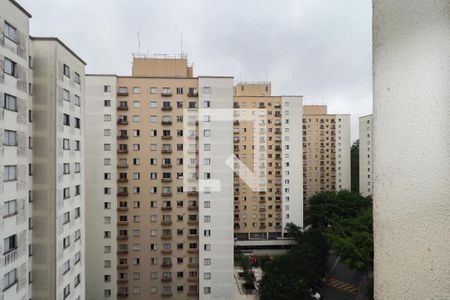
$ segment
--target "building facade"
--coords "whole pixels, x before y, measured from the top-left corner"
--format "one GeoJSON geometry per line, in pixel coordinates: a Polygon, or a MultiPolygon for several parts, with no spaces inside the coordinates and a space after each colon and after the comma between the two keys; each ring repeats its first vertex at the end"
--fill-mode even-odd
{"type": "Polygon", "coordinates": [[[93,261],[92,272],[88,271],[93,283],[88,285],[88,295],[94,299],[99,296],[126,297],[133,299],[163,298],[176,299],[232,299],[233,238],[232,213],[232,169],[225,162],[232,155],[232,77],[194,77],[185,56],[169,57],[150,57],[134,56],[131,76],[108,76],[96,75],[88,76],[89,120],[94,127],[103,118],[104,125],[87,134],[88,161],[92,161],[97,168],[88,175],[89,182],[87,207],[93,207],[92,214],[99,219],[87,225],[88,241],[96,241],[89,246],[88,252],[97,255],[105,251],[108,262],[93,261]],[[94,282],[107,281],[101,295],[94,282]],[[109,286],[113,286],[117,281],[117,294],[109,286]],[[116,209],[116,224],[113,216],[116,209]],[[114,266],[114,255],[118,256],[114,266]],[[118,273],[113,274],[115,266],[118,273]],[[113,246],[115,238],[117,245],[113,246]]]}
{"type": "Polygon", "coordinates": [[[33,64],[33,191],[33,299],[84,299],[84,248],[85,243],[84,230],[84,204],[85,200],[84,157],[84,83],[85,63],[57,38],[32,38],[33,64]]]}
{"type": "Polygon", "coordinates": [[[372,195],[373,189],[373,163],[372,165],[373,138],[372,134],[373,128],[372,119],[372,115],[368,115],[359,118],[359,191],[363,196],[367,196],[372,195]]]}
{"type": "Polygon", "coordinates": [[[302,139],[302,96],[272,96],[270,82],[259,83],[238,83],[234,89],[234,153],[239,161],[235,162],[234,195],[234,233],[237,245],[250,248],[255,245],[276,244],[278,240],[284,237],[284,231],[286,224],[291,222],[303,227],[303,198],[298,196],[303,194],[302,187],[301,143],[302,139]]]}
{"type": "Polygon", "coordinates": [[[0,75],[0,95],[1,99],[0,128],[2,139],[0,155],[1,174],[0,200],[3,207],[0,230],[3,240],[1,264],[0,299],[84,299],[84,147],[84,62],[57,38],[33,38],[29,36],[29,13],[13,0],[1,0],[0,5],[0,27],[2,34],[0,49],[1,70],[0,75]]]}
{"type": "Polygon", "coordinates": [[[2,241],[0,245],[0,299],[31,299],[32,265],[31,257],[32,253],[32,186],[33,182],[32,165],[32,149],[33,145],[31,139],[33,127],[29,117],[32,109],[31,87],[32,77],[32,72],[29,66],[29,58],[31,54],[29,35],[29,18],[32,16],[14,1],[0,1],[0,115],[0,203],[2,207],[0,221],[0,234],[2,241]]]}
{"type": "Polygon", "coordinates": [[[320,192],[329,191],[350,190],[351,186],[351,167],[350,152],[351,146],[350,123],[350,115],[340,114],[327,114],[327,105],[305,105],[303,113],[303,196],[306,205],[312,196],[320,192]]]}

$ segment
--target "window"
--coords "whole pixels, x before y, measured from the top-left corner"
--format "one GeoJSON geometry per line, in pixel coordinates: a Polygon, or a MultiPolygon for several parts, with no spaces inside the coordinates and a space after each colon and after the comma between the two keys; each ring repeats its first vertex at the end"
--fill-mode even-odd
{"type": "Polygon", "coordinates": [[[16,284],[17,280],[17,278],[16,274],[17,270],[15,269],[14,269],[4,275],[3,283],[4,287],[4,291],[6,290],[15,284],[16,284]]]}
{"type": "Polygon", "coordinates": [[[66,286],[63,291],[63,299],[66,299],[70,294],[70,284],[66,286]]]}
{"type": "Polygon", "coordinates": [[[17,200],[11,200],[9,201],[5,201],[3,207],[3,216],[4,218],[17,214],[17,200]]]}
{"type": "Polygon", "coordinates": [[[80,173],[81,169],[81,164],[78,162],[76,162],[75,165],[75,173],[80,173]]]}
{"type": "Polygon", "coordinates": [[[104,100],[104,107],[110,107],[111,105],[111,100],[104,100]]]}
{"type": "Polygon", "coordinates": [[[81,212],[80,207],[76,207],[74,213],[75,211],[75,219],[80,217],[81,216],[81,212]]]}
{"type": "Polygon", "coordinates": [[[79,274],[75,277],[74,286],[75,287],[76,287],[80,284],[81,280],[81,275],[79,274]]]}
{"type": "Polygon", "coordinates": [[[70,236],[65,236],[67,237],[63,238],[63,249],[65,249],[70,246],[70,236]]]}
{"type": "Polygon", "coordinates": [[[70,150],[70,143],[69,139],[63,139],[63,149],[66,150],[70,150]]]}
{"type": "Polygon", "coordinates": [[[75,185],[75,193],[76,197],[78,195],[80,195],[81,187],[80,185],[75,185]]]}
{"type": "Polygon", "coordinates": [[[17,237],[16,235],[12,235],[4,239],[4,243],[3,254],[6,254],[16,249],[17,249],[17,237]]]}
{"type": "Polygon", "coordinates": [[[74,81],[79,84],[80,84],[80,77],[79,73],[75,72],[74,75],[74,81]]]}
{"type": "Polygon", "coordinates": [[[74,98],[74,105],[79,106],[80,106],[80,101],[81,103],[80,97],[77,95],[75,95],[74,98]]]}
{"type": "Polygon", "coordinates": [[[66,101],[70,101],[70,94],[68,90],[64,89],[63,92],[63,99],[66,101]]]}
{"type": "Polygon", "coordinates": [[[104,92],[106,93],[107,92],[111,92],[111,86],[108,85],[104,85],[104,92]]]}
{"type": "Polygon", "coordinates": [[[16,35],[17,31],[16,28],[11,25],[7,22],[5,22],[5,25],[4,36],[13,41],[16,42],[16,35]]]}
{"type": "Polygon", "coordinates": [[[104,121],[111,121],[111,115],[107,114],[105,114],[104,117],[104,121]]]}
{"type": "Polygon", "coordinates": [[[15,181],[17,178],[17,166],[13,165],[6,165],[8,166],[4,166],[4,175],[3,180],[4,182],[11,181],[15,181]]]}
{"type": "Polygon", "coordinates": [[[70,174],[70,164],[68,163],[64,163],[63,166],[63,174],[70,174]]]}
{"type": "Polygon", "coordinates": [[[67,114],[63,114],[63,124],[69,126],[70,126],[70,116],[67,114]]]}
{"type": "Polygon", "coordinates": [[[63,73],[65,76],[70,78],[70,69],[68,65],[64,64],[63,69],[63,73]]]}
{"type": "Polygon", "coordinates": [[[5,109],[13,111],[17,111],[17,98],[11,95],[7,94],[5,94],[4,97],[4,109],[5,109]]]}
{"type": "Polygon", "coordinates": [[[70,196],[70,189],[71,188],[67,187],[63,189],[63,197],[64,199],[68,199],[70,196]]]}
{"type": "Polygon", "coordinates": [[[179,87],[177,88],[176,89],[176,93],[179,95],[183,94],[183,88],[179,87]]]}
{"type": "Polygon", "coordinates": [[[204,293],[207,294],[211,294],[211,287],[204,287],[204,293]]]}
{"type": "Polygon", "coordinates": [[[4,73],[5,73],[12,76],[17,77],[17,63],[5,57],[4,60],[4,73]]]}
{"type": "Polygon", "coordinates": [[[81,128],[81,123],[79,118],[75,117],[75,128],[81,128]]]}
{"type": "Polygon", "coordinates": [[[17,141],[16,137],[17,135],[16,131],[6,130],[4,132],[4,137],[3,144],[6,146],[17,146],[17,141]]]}
{"type": "Polygon", "coordinates": [[[157,88],[155,87],[151,87],[150,90],[150,94],[156,94],[157,92],[157,88]]]}
{"type": "Polygon", "coordinates": [[[140,91],[140,87],[134,87],[133,86],[132,91],[134,94],[138,94],[142,91],[140,91]]]}
{"type": "Polygon", "coordinates": [[[70,212],[67,212],[63,214],[63,224],[68,224],[66,223],[70,222],[70,212]]]}
{"type": "Polygon", "coordinates": [[[63,275],[67,273],[70,269],[70,262],[68,259],[63,265],[63,275]]]}

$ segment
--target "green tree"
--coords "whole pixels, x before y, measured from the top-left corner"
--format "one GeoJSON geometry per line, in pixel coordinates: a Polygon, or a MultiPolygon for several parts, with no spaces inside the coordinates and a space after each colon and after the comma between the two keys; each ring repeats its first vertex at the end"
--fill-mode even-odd
{"type": "Polygon", "coordinates": [[[324,276],[326,269],[326,260],[329,250],[326,238],[321,231],[313,229],[303,232],[299,227],[288,223],[287,230],[294,239],[295,243],[286,255],[277,257],[273,260],[266,263],[263,267],[264,274],[262,279],[259,283],[260,300],[309,299],[310,295],[309,290],[313,287],[318,285],[324,276]]]}
{"type": "Polygon", "coordinates": [[[243,270],[243,278],[244,276],[245,283],[244,285],[246,289],[249,289],[254,288],[255,275],[254,274],[252,270],[252,267],[249,260],[249,257],[243,256],[242,255],[241,262],[241,266],[243,270]]]}
{"type": "Polygon", "coordinates": [[[315,227],[326,228],[333,223],[333,220],[340,218],[355,218],[361,210],[368,209],[371,205],[372,200],[368,197],[364,197],[357,193],[344,190],[337,192],[325,192],[319,193],[310,198],[309,214],[311,223],[315,227]]]}
{"type": "Polygon", "coordinates": [[[358,214],[356,218],[340,218],[336,219],[327,234],[331,247],[335,253],[341,257],[343,263],[351,268],[356,270],[362,274],[366,275],[373,270],[373,257],[374,253],[373,238],[373,222],[372,209],[364,209],[358,214]]]}
{"type": "Polygon", "coordinates": [[[352,144],[351,149],[351,191],[355,192],[359,192],[359,147],[360,147],[359,143],[359,139],[352,144]]]}

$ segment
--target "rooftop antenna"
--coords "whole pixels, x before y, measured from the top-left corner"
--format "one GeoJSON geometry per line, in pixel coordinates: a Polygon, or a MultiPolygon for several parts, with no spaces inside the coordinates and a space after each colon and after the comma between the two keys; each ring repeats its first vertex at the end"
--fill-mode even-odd
{"type": "Polygon", "coordinates": [[[181,46],[181,58],[183,55],[183,35],[181,32],[180,48],[181,46]]]}
{"type": "Polygon", "coordinates": [[[138,33],[138,52],[140,55],[140,34],[138,31],[137,35],[138,33]]]}

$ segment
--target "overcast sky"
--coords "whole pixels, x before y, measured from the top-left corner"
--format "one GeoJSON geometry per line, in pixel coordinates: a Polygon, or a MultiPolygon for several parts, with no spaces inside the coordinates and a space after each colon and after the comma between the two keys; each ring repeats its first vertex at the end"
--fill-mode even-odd
{"type": "Polygon", "coordinates": [[[140,51],[147,53],[181,53],[181,33],[183,37],[183,51],[194,65],[194,75],[232,75],[237,80],[250,81],[271,80],[273,94],[303,94],[305,103],[328,104],[330,113],[350,113],[352,117],[352,141],[358,137],[358,117],[372,113],[371,56],[371,0],[240,0],[131,0],[127,1],[97,0],[18,0],[33,16],[31,23],[31,34],[37,36],[57,36],[87,62],[87,73],[110,73],[129,76],[131,69],[131,53],[138,52],[138,31],[140,35],[140,51]]]}

